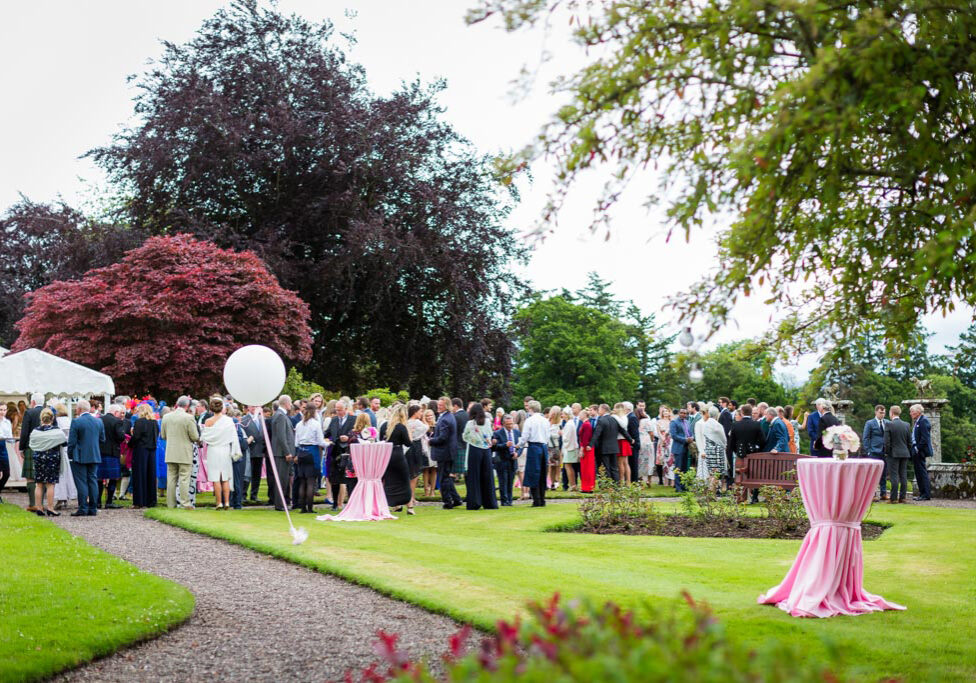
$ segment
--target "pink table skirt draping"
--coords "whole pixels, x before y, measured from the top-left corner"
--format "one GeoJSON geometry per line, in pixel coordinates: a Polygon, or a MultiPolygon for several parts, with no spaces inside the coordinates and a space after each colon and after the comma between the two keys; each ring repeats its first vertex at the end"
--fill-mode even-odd
{"type": "Polygon", "coordinates": [[[210,492],[214,490],[213,483],[209,481],[208,477],[207,462],[207,444],[201,443],[198,450],[198,470],[196,482],[196,492],[210,492]]]}
{"type": "Polygon", "coordinates": [[[863,590],[863,569],[861,523],[870,505],[884,466],[880,461],[864,459],[838,460],[819,458],[810,458],[797,461],[797,477],[803,500],[811,524],[794,563],[783,582],[758,598],[760,604],[772,603],[795,617],[828,617],[840,614],[853,615],[888,609],[902,610],[907,609],[863,590]]]}
{"type": "Polygon", "coordinates": [[[390,512],[382,482],[382,478],[392,455],[392,444],[388,442],[356,444],[350,445],[350,453],[354,469],[357,475],[357,483],[344,509],[338,515],[323,515],[315,518],[321,521],[376,521],[386,519],[397,519],[390,512]]]}

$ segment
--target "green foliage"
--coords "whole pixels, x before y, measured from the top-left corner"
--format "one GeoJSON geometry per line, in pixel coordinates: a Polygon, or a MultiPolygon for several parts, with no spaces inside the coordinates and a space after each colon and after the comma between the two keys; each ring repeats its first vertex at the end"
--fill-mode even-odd
{"type": "Polygon", "coordinates": [[[659,533],[664,526],[664,517],[660,512],[656,511],[652,502],[642,497],[642,486],[637,483],[628,485],[615,482],[610,478],[600,475],[596,492],[579,505],[583,530],[598,533],[605,530],[618,533],[630,529],[639,529],[646,533],[659,533]]]}
{"type": "Polygon", "coordinates": [[[941,439],[943,462],[959,462],[968,450],[976,445],[976,390],[965,385],[958,377],[941,375],[929,375],[928,379],[932,380],[933,394],[939,398],[946,398],[950,401],[944,408],[941,414],[941,439]]]}
{"type": "Polygon", "coordinates": [[[850,653],[841,676],[858,681],[929,680],[936,671],[940,682],[972,682],[976,669],[972,656],[971,626],[976,616],[976,600],[972,600],[976,544],[960,541],[972,537],[973,512],[965,509],[913,506],[874,505],[870,520],[891,523],[891,528],[864,550],[865,588],[890,600],[909,605],[909,611],[827,620],[790,618],[772,606],[756,606],[756,595],[781,581],[796,552],[798,542],[760,542],[731,538],[629,537],[575,533],[544,533],[547,527],[580,519],[574,505],[550,505],[540,508],[518,505],[474,514],[431,507],[417,508],[417,517],[403,516],[364,528],[353,525],[311,525],[307,542],[296,547],[274,510],[247,510],[236,515],[210,510],[189,511],[154,508],[146,512],[149,517],[251,548],[324,573],[335,575],[491,633],[529,600],[544,601],[557,589],[568,599],[612,600],[628,610],[650,603],[668,608],[684,587],[711,603],[743,653],[761,647],[772,638],[795,644],[804,653],[789,665],[798,671],[833,646],[850,653]],[[450,577],[453,585],[464,585],[464,599],[430,577],[450,577]]]}
{"type": "Polygon", "coordinates": [[[969,326],[969,328],[961,335],[959,345],[947,347],[949,354],[947,365],[952,374],[956,375],[965,386],[976,389],[976,321],[969,326]]]}
{"type": "Polygon", "coordinates": [[[767,359],[766,352],[756,353],[752,342],[740,341],[719,346],[713,350],[692,355],[688,353],[675,354],[670,367],[663,401],[673,407],[692,399],[717,402],[718,397],[725,396],[744,402],[746,398],[753,397],[773,405],[783,405],[793,403],[797,397],[796,392],[787,390],[776,381],[772,374],[772,363],[767,359]],[[702,382],[694,383],[687,377],[693,360],[702,368],[703,376],[702,382]]]}
{"type": "Polygon", "coordinates": [[[953,310],[957,301],[976,304],[976,249],[973,242],[976,194],[976,14],[970,0],[952,0],[936,5],[920,0],[826,3],[789,0],[704,2],[594,3],[551,0],[482,0],[469,22],[499,16],[507,31],[570,14],[575,41],[586,54],[584,67],[552,84],[563,104],[534,143],[501,168],[513,171],[542,156],[558,164],[555,187],[543,216],[553,221],[580,177],[598,164],[610,167],[604,195],[598,200],[597,221],[608,221],[608,210],[631,181],[645,182],[647,165],[661,163],[662,189],[648,191],[650,204],[665,198],[671,228],[689,233],[731,216],[731,225],[718,231],[719,266],[675,302],[686,317],[703,316],[715,329],[725,324],[736,301],[762,287],[767,303],[777,305],[785,315],[773,341],[794,349],[820,350],[847,345],[875,322],[893,347],[909,345],[917,321],[925,311],[953,310]]]}
{"type": "Polygon", "coordinates": [[[19,681],[47,679],[57,672],[112,653],[121,648],[163,633],[186,620],[193,613],[194,597],[184,586],[139,570],[131,564],[98,549],[52,524],[10,504],[0,505],[0,553],[4,566],[4,578],[0,588],[0,681],[19,681]]]}
{"type": "MultiPolygon", "coordinates": [[[[761,486],[760,495],[768,518],[776,524],[770,528],[770,537],[776,537],[799,529],[808,519],[799,487],[793,489],[789,491],[778,486],[761,486]]],[[[795,481],[795,472],[785,473],[791,475],[795,481]]]]}
{"type": "Polygon", "coordinates": [[[315,393],[321,393],[326,401],[339,397],[339,393],[327,392],[321,385],[309,380],[305,380],[302,373],[292,366],[288,372],[282,394],[286,394],[294,400],[301,399],[306,399],[315,393]]]}
{"type": "Polygon", "coordinates": [[[571,302],[560,295],[544,299],[538,299],[526,305],[515,314],[515,324],[521,339],[516,359],[514,389],[516,395],[530,394],[546,405],[564,405],[573,401],[612,402],[632,396],[638,381],[638,363],[629,345],[630,335],[626,325],[605,313],[585,305],[571,302]]]}
{"type": "Polygon", "coordinates": [[[405,390],[395,391],[387,387],[388,388],[376,388],[368,390],[361,395],[366,395],[368,399],[379,398],[381,402],[381,406],[386,407],[396,402],[406,403],[410,397],[409,392],[405,390]]]}
{"type": "Polygon", "coordinates": [[[381,631],[377,648],[383,659],[381,665],[373,665],[361,672],[361,680],[407,683],[524,681],[528,683],[550,683],[554,681],[674,681],[679,671],[681,680],[710,682],[788,682],[840,680],[831,670],[841,663],[835,651],[826,664],[811,662],[805,667],[792,666],[802,650],[773,641],[756,651],[745,651],[733,644],[707,604],[696,601],[685,591],[686,608],[676,611],[647,606],[631,612],[609,601],[598,608],[589,601],[562,603],[557,592],[546,604],[530,603],[527,621],[499,622],[496,633],[482,639],[479,647],[469,647],[470,627],[465,627],[448,641],[442,674],[434,675],[425,662],[413,662],[397,645],[398,637],[381,631]]]}

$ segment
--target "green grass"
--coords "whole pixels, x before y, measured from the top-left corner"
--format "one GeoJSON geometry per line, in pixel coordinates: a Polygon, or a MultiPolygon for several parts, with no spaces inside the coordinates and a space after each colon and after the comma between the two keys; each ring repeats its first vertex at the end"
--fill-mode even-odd
{"type": "MultiPolygon", "coordinates": [[[[647,498],[670,497],[675,495],[673,487],[655,485],[645,488],[642,496],[647,498]]],[[[590,494],[564,491],[560,488],[556,491],[547,491],[547,497],[553,499],[577,499],[586,497],[590,494]]],[[[245,499],[244,506],[261,505],[266,505],[268,500],[268,482],[264,478],[259,485],[258,496],[258,502],[254,504],[245,499]]],[[[198,492],[196,498],[196,507],[215,507],[215,501],[213,492],[198,492]]],[[[416,497],[418,501],[427,502],[437,502],[441,500],[439,491],[435,491],[434,496],[424,496],[422,485],[417,488],[416,497]]],[[[324,503],[328,489],[327,485],[315,499],[317,504],[324,503]]],[[[165,506],[165,490],[161,490],[158,496],[158,506],[165,506]]],[[[126,500],[116,502],[126,508],[131,506],[131,496],[126,500]]],[[[458,484],[459,495],[464,496],[466,492],[465,484],[458,484]]],[[[519,494],[519,489],[515,487],[513,495],[517,498],[519,494]]]]}
{"type": "Polygon", "coordinates": [[[270,511],[250,510],[229,514],[212,511],[152,510],[147,515],[184,528],[222,538],[378,589],[382,592],[486,629],[522,610],[526,600],[546,598],[556,591],[569,598],[584,596],[633,606],[639,601],[673,605],[682,589],[710,603],[733,637],[746,646],[756,646],[771,638],[798,643],[815,659],[833,642],[848,652],[846,673],[867,681],[889,676],[917,680],[972,680],[976,673],[976,648],[971,635],[976,612],[976,511],[960,509],[875,505],[870,519],[893,525],[878,539],[865,546],[865,588],[908,607],[907,611],[821,619],[794,619],[775,607],[756,605],[756,596],[780,582],[796,556],[800,541],[608,536],[545,532],[546,527],[571,522],[577,515],[574,505],[554,505],[541,509],[519,507],[477,512],[420,508],[417,516],[380,523],[320,523],[308,516],[297,518],[311,533],[307,543],[293,547],[283,516],[270,511]]]}
{"type": "Polygon", "coordinates": [[[175,583],[143,572],[127,562],[95,548],[49,522],[12,505],[0,505],[0,557],[4,575],[0,583],[0,681],[18,681],[39,679],[115,651],[121,647],[159,634],[183,622],[193,612],[194,598],[186,589],[175,583]]]}

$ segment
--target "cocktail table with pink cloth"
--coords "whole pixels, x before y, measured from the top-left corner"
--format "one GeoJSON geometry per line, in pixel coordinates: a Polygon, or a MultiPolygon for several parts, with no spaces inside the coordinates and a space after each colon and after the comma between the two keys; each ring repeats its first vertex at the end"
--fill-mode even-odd
{"type": "Polygon", "coordinates": [[[760,604],[772,603],[795,617],[829,617],[837,615],[854,615],[887,609],[904,610],[904,606],[889,602],[864,590],[861,523],[871,503],[883,469],[883,463],[877,460],[861,459],[837,460],[826,458],[808,458],[797,461],[797,477],[803,500],[811,524],[794,563],[783,582],[758,598],[760,604]]]}
{"type": "Polygon", "coordinates": [[[315,518],[320,521],[376,521],[386,519],[397,519],[390,511],[383,486],[382,479],[392,454],[392,443],[387,442],[361,444],[355,443],[350,446],[350,454],[354,470],[357,475],[357,483],[343,510],[337,515],[323,515],[315,518]]]}

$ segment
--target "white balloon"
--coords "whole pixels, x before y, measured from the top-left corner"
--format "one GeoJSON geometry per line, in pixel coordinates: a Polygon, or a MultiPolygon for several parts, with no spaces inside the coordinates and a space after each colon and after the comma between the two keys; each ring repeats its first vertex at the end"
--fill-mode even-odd
{"type": "Polygon", "coordinates": [[[229,356],[225,364],[223,375],[224,383],[228,391],[234,399],[246,405],[260,406],[269,403],[278,397],[284,385],[286,377],[285,365],[280,357],[274,350],[262,345],[248,345],[238,349],[229,356]]]}

